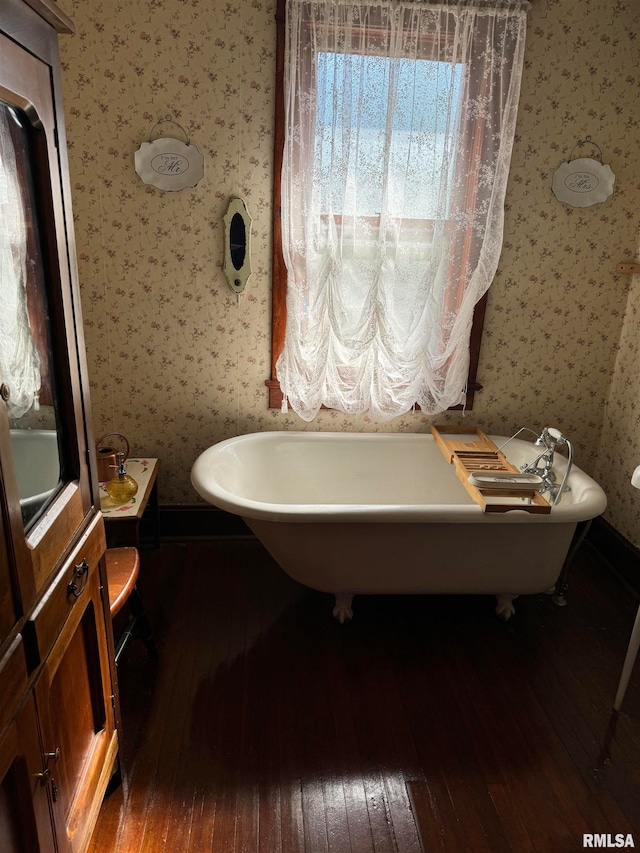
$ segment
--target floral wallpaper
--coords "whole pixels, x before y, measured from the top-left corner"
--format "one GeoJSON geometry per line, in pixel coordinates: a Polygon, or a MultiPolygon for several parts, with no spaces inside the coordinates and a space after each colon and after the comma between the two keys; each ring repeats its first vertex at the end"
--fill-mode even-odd
{"type": "MultiPolygon", "coordinates": [[[[113,429],[127,434],[135,453],[161,458],[160,502],[197,504],[189,479],[191,464],[204,447],[233,434],[270,429],[428,431],[428,418],[414,412],[382,426],[335,412],[322,412],[312,424],[267,408],[266,380],[270,370],[270,290],[275,51],[275,0],[61,0],[60,5],[75,21],[77,34],[60,38],[79,269],[96,436],[113,429]],[[133,169],[134,152],[168,114],[205,157],[205,176],[196,187],[175,194],[144,185],[133,169]],[[223,275],[223,214],[232,195],[242,195],[253,218],[253,273],[242,296],[232,294],[223,275]]],[[[637,316],[640,300],[628,277],[615,274],[616,263],[634,259],[638,238],[640,177],[639,72],[640,10],[635,0],[582,0],[578,16],[574,0],[532,0],[518,125],[507,197],[503,254],[489,297],[478,377],[483,386],[472,412],[443,414],[437,421],[477,423],[485,429],[509,435],[520,427],[557,426],[574,441],[577,464],[601,479],[610,496],[609,519],[636,542],[637,500],[625,484],[640,454],[637,403],[637,316]],[[598,144],[616,179],[614,195],[603,203],[579,210],[558,202],[550,190],[553,172],[588,135],[598,144]]],[[[152,134],[184,137],[178,127],[162,123],[152,134]]],[[[599,156],[598,148],[579,146],[579,156],[599,156]]]]}

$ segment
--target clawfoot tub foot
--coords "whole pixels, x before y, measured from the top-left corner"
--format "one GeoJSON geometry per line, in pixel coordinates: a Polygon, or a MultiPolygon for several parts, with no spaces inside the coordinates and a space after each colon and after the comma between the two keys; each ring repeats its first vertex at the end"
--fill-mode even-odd
{"type": "Polygon", "coordinates": [[[496,615],[504,621],[508,621],[515,612],[515,608],[512,601],[519,596],[518,595],[508,594],[498,594],[496,597],[497,603],[495,611],[496,615]]]}
{"type": "Polygon", "coordinates": [[[334,617],[342,624],[349,621],[353,618],[353,613],[351,605],[353,599],[353,595],[348,593],[335,593],[335,599],[336,603],[332,612],[334,617]]]}
{"type": "Polygon", "coordinates": [[[552,596],[553,603],[560,607],[566,606],[568,603],[566,595],[568,587],[567,583],[561,584],[560,583],[546,591],[546,594],[552,596]]]}

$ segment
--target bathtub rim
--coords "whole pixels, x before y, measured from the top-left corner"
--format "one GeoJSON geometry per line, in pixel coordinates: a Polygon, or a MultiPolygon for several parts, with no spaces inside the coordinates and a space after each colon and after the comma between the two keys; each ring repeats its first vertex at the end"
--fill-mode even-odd
{"type": "MultiPolygon", "coordinates": [[[[389,441],[402,439],[435,441],[430,433],[344,433],[337,431],[270,430],[234,436],[211,445],[198,456],[191,469],[191,482],[197,493],[208,502],[221,509],[246,519],[296,523],[313,522],[419,523],[446,522],[452,523],[529,524],[570,523],[589,520],[602,514],[606,508],[607,501],[604,491],[588,474],[575,465],[569,480],[584,478],[580,501],[563,501],[547,514],[536,514],[516,509],[505,512],[483,512],[479,505],[431,504],[281,504],[255,500],[237,496],[215,481],[211,483],[207,475],[216,457],[227,448],[248,441],[269,441],[275,438],[282,439],[322,441],[337,437],[349,441],[389,441]]],[[[514,438],[511,444],[511,451],[521,445],[533,448],[533,443],[514,438]]],[[[510,437],[491,435],[492,440],[499,446],[510,437]]],[[[558,467],[561,472],[567,464],[563,456],[557,455],[558,467]]],[[[451,476],[457,479],[455,471],[451,465],[451,476]]]]}

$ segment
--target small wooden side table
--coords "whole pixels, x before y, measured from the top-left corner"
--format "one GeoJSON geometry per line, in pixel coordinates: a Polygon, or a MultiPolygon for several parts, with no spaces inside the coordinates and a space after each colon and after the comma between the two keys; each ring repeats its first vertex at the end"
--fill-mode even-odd
{"type": "Polygon", "coordinates": [[[114,504],[106,490],[106,483],[100,483],[100,495],[101,509],[104,519],[108,547],[134,546],[139,549],[139,527],[141,519],[147,508],[152,517],[155,547],[160,547],[159,511],[157,489],[157,476],[159,468],[159,460],[155,458],[128,458],[125,463],[127,472],[138,483],[138,491],[131,500],[123,504],[114,504]]]}

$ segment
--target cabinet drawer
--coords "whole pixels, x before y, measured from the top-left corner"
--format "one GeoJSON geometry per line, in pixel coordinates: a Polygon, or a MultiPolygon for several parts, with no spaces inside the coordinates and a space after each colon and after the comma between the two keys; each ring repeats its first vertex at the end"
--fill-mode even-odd
{"type": "Polygon", "coordinates": [[[101,515],[97,515],[79,541],[73,552],[54,579],[46,593],[32,613],[28,621],[29,629],[34,638],[39,662],[43,661],[50,650],[77,602],[81,600],[91,577],[98,569],[98,564],[106,549],[104,523],[101,515]]]}
{"type": "Polygon", "coordinates": [[[15,713],[25,691],[28,678],[23,644],[21,635],[17,635],[0,661],[0,696],[2,700],[0,704],[0,735],[11,720],[15,713]]]}

